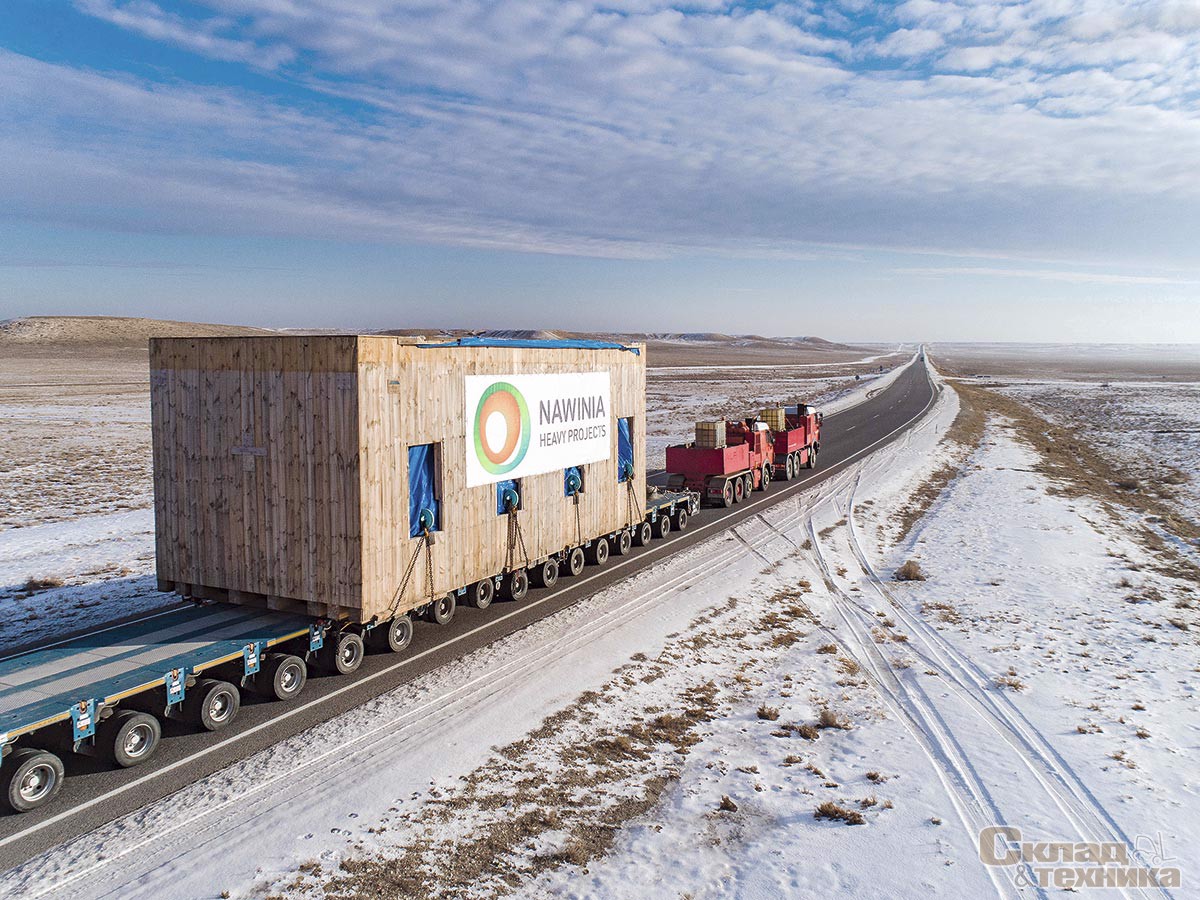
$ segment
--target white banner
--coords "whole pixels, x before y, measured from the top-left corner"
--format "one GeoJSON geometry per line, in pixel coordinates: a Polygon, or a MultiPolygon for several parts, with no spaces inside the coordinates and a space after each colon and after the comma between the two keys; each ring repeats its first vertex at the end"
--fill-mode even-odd
{"type": "Polygon", "coordinates": [[[609,459],[612,440],[610,374],[606,372],[540,375],[465,376],[467,439],[466,469],[468,486],[482,485],[609,459]]]}

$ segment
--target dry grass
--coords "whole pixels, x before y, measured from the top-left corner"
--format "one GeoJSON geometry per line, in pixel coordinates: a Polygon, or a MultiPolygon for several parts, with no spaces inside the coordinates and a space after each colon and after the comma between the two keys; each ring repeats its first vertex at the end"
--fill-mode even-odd
{"type": "Polygon", "coordinates": [[[780,715],[780,709],[763,704],[757,709],[757,717],[762,720],[775,721],[779,719],[780,715]]]}
{"type": "Polygon", "coordinates": [[[1008,673],[995,676],[994,683],[997,688],[1007,688],[1017,692],[1021,692],[1026,690],[1027,686],[1017,675],[1011,668],[1008,673]]]}
{"type": "Polygon", "coordinates": [[[836,712],[828,707],[823,707],[820,712],[818,718],[819,727],[825,729],[834,728],[844,730],[850,730],[852,725],[848,718],[844,715],[836,712]]]}
{"type": "Polygon", "coordinates": [[[836,644],[831,643],[825,644],[817,648],[816,652],[820,654],[836,654],[838,649],[836,644]]]}
{"type": "Polygon", "coordinates": [[[895,581],[925,581],[927,577],[918,562],[910,559],[898,568],[894,574],[895,581]]]}
{"type": "Polygon", "coordinates": [[[62,579],[55,577],[48,576],[38,578],[30,577],[22,587],[23,592],[30,594],[62,587],[65,583],[62,579]]]}
{"type": "Polygon", "coordinates": [[[730,812],[737,812],[739,807],[729,796],[723,795],[718,805],[718,809],[721,811],[730,812]]]}
{"type": "Polygon", "coordinates": [[[823,801],[814,812],[814,818],[821,820],[839,820],[844,822],[848,825],[858,825],[865,824],[865,818],[860,812],[842,807],[831,801],[823,801]]]}

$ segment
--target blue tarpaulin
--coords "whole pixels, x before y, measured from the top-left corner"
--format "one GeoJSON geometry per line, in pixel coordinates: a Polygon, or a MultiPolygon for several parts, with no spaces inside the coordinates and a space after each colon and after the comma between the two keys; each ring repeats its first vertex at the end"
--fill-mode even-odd
{"type": "Polygon", "coordinates": [[[564,469],[564,496],[572,496],[582,489],[582,473],[579,467],[574,466],[564,469]]]}
{"type": "Polygon", "coordinates": [[[420,536],[423,532],[423,527],[420,521],[422,510],[429,510],[433,517],[431,531],[438,530],[440,517],[435,493],[434,446],[431,444],[411,446],[408,452],[410,537],[420,536]]]}
{"type": "Polygon", "coordinates": [[[452,341],[433,343],[419,344],[418,347],[426,349],[456,347],[492,347],[580,349],[613,349],[624,350],[640,356],[639,348],[614,342],[595,340],[573,339],[546,340],[511,338],[463,337],[452,341]]]}
{"type": "Polygon", "coordinates": [[[632,472],[633,460],[633,451],[631,433],[631,418],[619,418],[617,422],[618,440],[618,454],[617,465],[619,482],[627,481],[627,474],[632,472]]]}
{"type": "Polygon", "coordinates": [[[505,503],[505,493],[510,490],[514,492],[518,495],[518,509],[519,507],[519,495],[518,482],[515,480],[504,480],[496,483],[497,514],[502,515],[507,513],[508,509],[505,503]]]}

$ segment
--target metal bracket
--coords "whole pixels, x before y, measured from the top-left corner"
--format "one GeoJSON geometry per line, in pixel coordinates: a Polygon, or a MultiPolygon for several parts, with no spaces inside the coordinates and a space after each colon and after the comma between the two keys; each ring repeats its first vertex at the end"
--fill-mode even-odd
{"type": "Polygon", "coordinates": [[[96,728],[96,702],[93,698],[76,704],[71,709],[71,715],[73,730],[73,741],[78,742],[94,735],[96,728]]]}
{"type": "Polygon", "coordinates": [[[315,652],[323,648],[325,635],[327,628],[327,624],[323,622],[310,623],[309,630],[309,652],[315,652]]]}
{"type": "Polygon", "coordinates": [[[173,669],[164,676],[167,706],[169,707],[184,700],[186,692],[186,671],[182,669],[173,669]]]}
{"type": "Polygon", "coordinates": [[[249,676],[255,675],[260,671],[263,653],[266,648],[265,642],[256,642],[246,645],[243,649],[244,675],[249,676]]]}

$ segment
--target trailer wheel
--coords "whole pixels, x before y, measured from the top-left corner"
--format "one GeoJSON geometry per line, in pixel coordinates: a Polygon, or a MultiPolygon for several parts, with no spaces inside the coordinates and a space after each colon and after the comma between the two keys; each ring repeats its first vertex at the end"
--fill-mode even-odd
{"type": "Polygon", "coordinates": [[[632,548],[633,539],[629,530],[622,530],[613,538],[612,545],[613,552],[618,556],[623,556],[628,554],[632,548]]]}
{"type": "Polygon", "coordinates": [[[688,526],[689,512],[683,508],[679,508],[675,513],[673,517],[673,522],[675,529],[681,532],[685,531],[688,526]]]}
{"type": "Polygon", "coordinates": [[[566,563],[567,573],[572,576],[577,576],[583,571],[585,562],[584,552],[582,548],[576,547],[569,552],[566,563]]]}
{"type": "Polygon", "coordinates": [[[529,579],[528,572],[524,569],[517,569],[510,573],[505,580],[504,587],[504,593],[506,597],[514,601],[519,601],[525,598],[528,593],[529,587],[529,579]]]}
{"type": "Polygon", "coordinates": [[[743,500],[745,492],[745,480],[741,477],[737,477],[732,481],[733,489],[733,503],[739,503],[743,500]]]}
{"type": "Polygon", "coordinates": [[[660,515],[656,520],[654,526],[654,532],[656,537],[661,539],[666,537],[671,532],[671,521],[668,516],[660,515]]]}
{"type": "Polygon", "coordinates": [[[608,561],[609,555],[609,545],[607,539],[600,538],[595,541],[587,551],[587,561],[594,565],[602,566],[608,561]]]}
{"type": "Polygon", "coordinates": [[[784,473],[784,477],[785,481],[790,481],[795,477],[796,473],[795,460],[792,454],[788,454],[786,458],[784,473]]]}
{"type": "Polygon", "coordinates": [[[48,751],[30,748],[22,748],[14,751],[3,766],[7,773],[4,796],[8,807],[18,813],[28,812],[50,802],[60,790],[65,777],[64,767],[59,757],[48,751]]]}
{"type": "Polygon", "coordinates": [[[122,768],[129,768],[143,763],[153,755],[161,739],[161,727],[158,719],[148,713],[132,710],[121,710],[99,725],[96,736],[96,747],[106,759],[122,768]]]}
{"type": "Polygon", "coordinates": [[[456,611],[457,601],[454,595],[448,593],[435,600],[430,606],[427,615],[430,621],[439,625],[447,625],[453,618],[456,611]]]}
{"type": "MultiPolygon", "coordinates": [[[[230,724],[236,716],[240,706],[240,695],[236,686],[229,682],[215,679],[201,679],[193,688],[189,689],[183,703],[183,712],[186,719],[208,731],[218,731],[230,724]]],[[[358,638],[359,661],[361,661],[361,638],[358,638]]],[[[326,645],[340,644],[340,634],[339,640],[326,645]]]]}
{"type": "Polygon", "coordinates": [[[534,586],[545,588],[553,587],[557,582],[559,575],[559,563],[557,559],[551,558],[536,566],[532,569],[531,580],[534,586]]]}
{"type": "Polygon", "coordinates": [[[490,606],[494,599],[495,587],[493,582],[489,577],[478,582],[471,587],[468,592],[469,604],[473,607],[480,610],[486,609],[490,606]]]}
{"type": "MultiPolygon", "coordinates": [[[[290,700],[298,696],[305,686],[307,678],[307,666],[301,657],[290,654],[279,653],[266,655],[265,664],[255,680],[263,689],[261,693],[283,701],[290,700]]],[[[390,630],[390,626],[381,626],[370,633],[390,630]]]]}
{"type": "Polygon", "coordinates": [[[648,521],[644,521],[635,526],[633,537],[633,541],[637,546],[642,547],[649,545],[652,538],[652,526],[648,521]]]}

